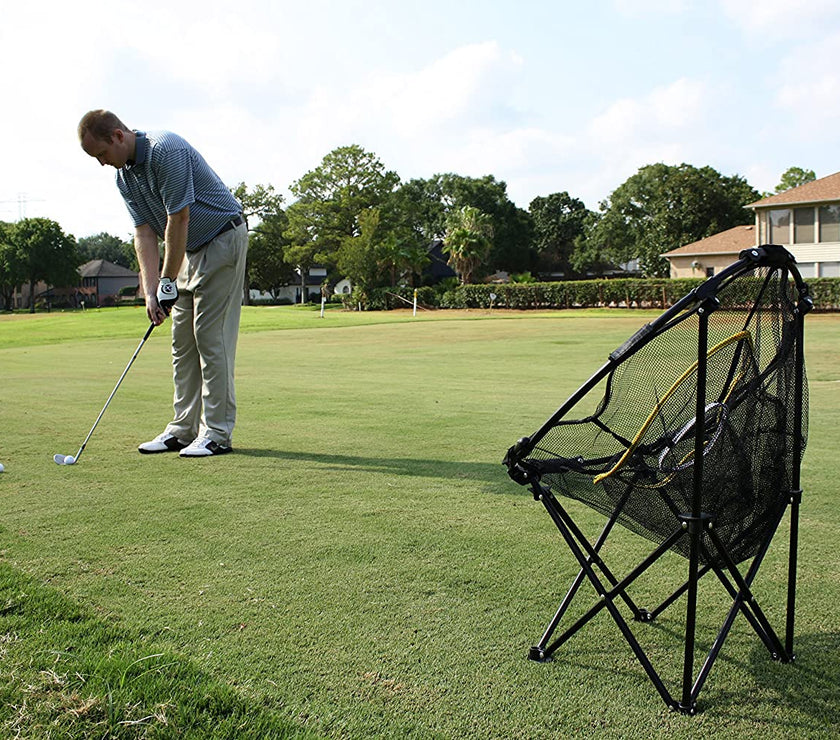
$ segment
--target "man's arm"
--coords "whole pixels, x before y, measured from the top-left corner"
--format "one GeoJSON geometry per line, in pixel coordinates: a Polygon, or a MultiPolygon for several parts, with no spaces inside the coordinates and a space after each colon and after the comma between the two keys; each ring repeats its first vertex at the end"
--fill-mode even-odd
{"type": "Polygon", "coordinates": [[[141,282],[146,299],[147,314],[152,322],[159,326],[163,322],[168,314],[161,307],[157,299],[158,286],[161,277],[175,281],[186,253],[186,245],[189,216],[189,207],[185,207],[182,211],[169,215],[166,225],[163,270],[160,269],[160,253],[157,236],[149,225],[142,225],[135,229],[135,248],[141,273],[141,282]]]}
{"type": "Polygon", "coordinates": [[[165,314],[158,304],[156,296],[160,274],[159,272],[160,256],[157,236],[149,224],[136,227],[134,240],[135,250],[140,268],[140,280],[145,298],[147,313],[150,320],[157,325],[161,324],[165,319],[165,314]]]}
{"type": "Polygon", "coordinates": [[[165,277],[175,281],[181,268],[186,253],[186,249],[190,211],[188,205],[180,211],[168,216],[165,234],[165,247],[163,268],[160,277],[165,277]]]}

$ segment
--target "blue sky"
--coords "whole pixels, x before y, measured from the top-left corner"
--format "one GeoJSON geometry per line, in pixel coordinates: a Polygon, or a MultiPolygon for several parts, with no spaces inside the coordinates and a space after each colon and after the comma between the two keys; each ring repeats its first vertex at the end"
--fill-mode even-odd
{"type": "Polygon", "coordinates": [[[510,198],[525,209],[534,197],[566,190],[593,209],[640,167],[652,163],[710,165],[725,175],[742,175],[758,190],[772,190],[787,167],[800,166],[824,176],[840,170],[840,2],[828,0],[593,0],[589,2],[468,0],[300,0],[178,1],[53,3],[31,0],[4,10],[0,42],[4,112],[0,124],[5,150],[0,176],[0,220],[46,215],[78,238],[103,231],[129,238],[132,228],[113,182],[113,172],[83,154],[75,137],[76,123],[86,110],[105,106],[139,129],[173,129],[197,146],[226,183],[271,184],[282,193],[334,147],[355,143],[374,153],[405,180],[449,172],[472,176],[491,174],[507,183],[510,198]]]}

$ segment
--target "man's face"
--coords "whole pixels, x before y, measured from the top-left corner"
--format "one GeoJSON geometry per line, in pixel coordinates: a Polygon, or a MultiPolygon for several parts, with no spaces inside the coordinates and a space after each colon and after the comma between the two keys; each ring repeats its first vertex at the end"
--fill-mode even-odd
{"type": "Polygon", "coordinates": [[[109,165],[118,169],[123,167],[130,157],[129,147],[124,132],[118,129],[112,133],[110,141],[94,138],[90,133],[86,133],[81,143],[83,150],[92,157],[96,158],[102,166],[109,165]]]}

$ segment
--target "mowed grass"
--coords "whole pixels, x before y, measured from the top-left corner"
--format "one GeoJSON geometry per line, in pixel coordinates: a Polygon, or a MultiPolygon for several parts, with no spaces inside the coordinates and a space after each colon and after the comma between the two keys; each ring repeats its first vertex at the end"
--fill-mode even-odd
{"type": "MultiPolygon", "coordinates": [[[[136,444],[157,434],[169,419],[171,390],[167,327],[154,331],[76,466],[55,466],[52,454],[75,454],[147,326],[142,308],[0,318],[0,463],[0,663],[0,736],[41,737],[622,737],[832,737],[840,720],[840,577],[836,496],[840,465],[834,448],[840,413],[840,316],[812,315],[807,323],[812,435],[805,459],[795,664],[776,664],[740,617],[701,695],[701,715],[669,714],[612,621],[603,613],[544,665],[526,660],[577,569],[543,508],[507,477],[500,459],[518,437],[533,432],[618,344],[657,312],[430,312],[358,313],[291,308],[245,308],[238,358],[239,421],[232,455],[208,461],[138,455],[136,444]]],[[[681,675],[681,603],[637,632],[674,693],[681,675]]],[[[762,569],[757,590],[764,610],[783,629],[785,534],[781,532],[762,569]]],[[[708,646],[726,607],[712,581],[703,582],[700,639],[708,646]]],[[[645,592],[668,593],[686,562],[675,556],[638,586],[645,592]]],[[[651,546],[620,531],[606,555],[630,562],[651,546]]],[[[592,532],[601,524],[597,514],[574,509],[592,532]]]]}

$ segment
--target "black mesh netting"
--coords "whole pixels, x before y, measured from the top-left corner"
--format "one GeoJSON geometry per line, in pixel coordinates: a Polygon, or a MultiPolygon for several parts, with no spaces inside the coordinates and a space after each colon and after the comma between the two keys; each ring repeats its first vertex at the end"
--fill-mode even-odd
{"type": "MultiPolygon", "coordinates": [[[[631,351],[567,412],[544,430],[523,461],[554,494],[573,498],[609,516],[619,508],[618,523],[660,544],[680,526],[678,515],[691,513],[696,462],[700,318],[694,305],[655,331],[652,339],[631,351]]],[[[803,369],[802,444],[797,451],[794,400],[796,352],[796,285],[783,267],[757,267],[720,286],[718,308],[708,313],[708,341],[703,350],[707,367],[702,439],[702,512],[713,516],[716,533],[735,563],[753,556],[774,527],[789,498],[795,459],[804,452],[807,423],[807,388],[803,369]]],[[[702,562],[721,562],[710,541],[704,538],[702,562]]],[[[681,537],[673,549],[687,557],[691,538],[681,537]]]]}

